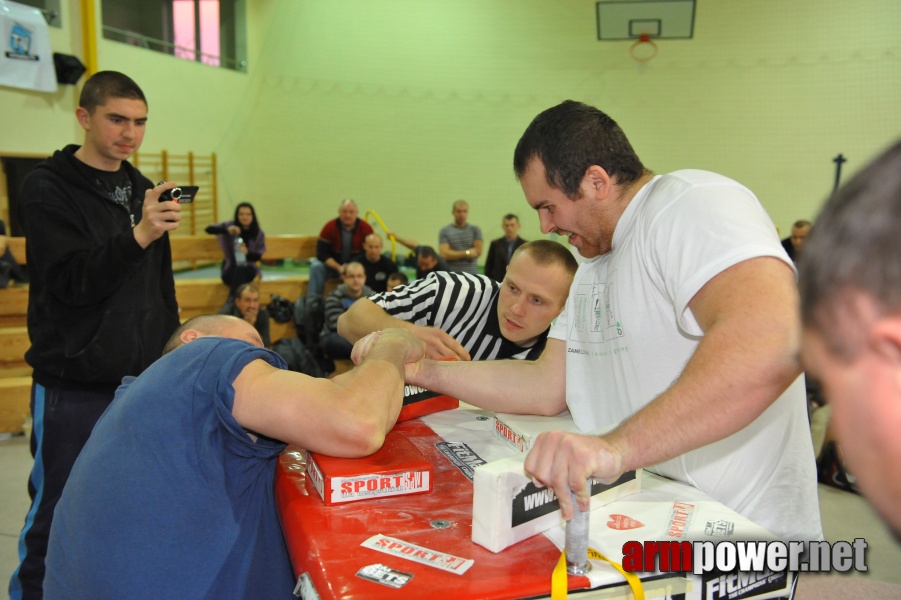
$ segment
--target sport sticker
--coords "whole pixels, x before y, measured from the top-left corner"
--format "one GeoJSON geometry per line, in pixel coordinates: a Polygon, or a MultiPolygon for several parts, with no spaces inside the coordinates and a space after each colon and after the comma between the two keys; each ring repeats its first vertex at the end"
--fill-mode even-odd
{"type": "Polygon", "coordinates": [[[361,546],[374,550],[460,575],[464,574],[475,562],[471,559],[466,559],[439,552],[391,537],[378,534],[364,541],[361,546]]]}

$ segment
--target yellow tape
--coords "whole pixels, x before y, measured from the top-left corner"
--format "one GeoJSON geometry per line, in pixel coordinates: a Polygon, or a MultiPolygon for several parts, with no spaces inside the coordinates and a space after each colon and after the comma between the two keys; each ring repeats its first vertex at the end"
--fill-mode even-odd
{"type": "MultiPolygon", "coordinates": [[[[638,576],[634,573],[625,571],[621,564],[615,562],[609,559],[595,549],[588,548],[588,558],[592,559],[605,561],[624,576],[631,590],[635,600],[645,600],[643,586],[638,576]]],[[[551,592],[551,600],[566,600],[568,592],[568,575],[566,567],[565,549],[552,573],[551,592]]]]}
{"type": "Polygon", "coordinates": [[[391,243],[391,260],[396,262],[396,240],[394,236],[390,234],[388,234],[389,230],[380,217],[374,210],[368,210],[365,214],[364,218],[368,221],[370,216],[372,216],[388,237],[391,243]]]}

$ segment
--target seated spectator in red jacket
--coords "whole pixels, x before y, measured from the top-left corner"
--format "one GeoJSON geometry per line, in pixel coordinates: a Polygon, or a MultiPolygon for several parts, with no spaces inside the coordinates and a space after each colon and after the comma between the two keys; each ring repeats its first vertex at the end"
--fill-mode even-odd
{"type": "Polygon", "coordinates": [[[324,291],[326,279],[336,279],[343,275],[345,265],[354,260],[358,261],[362,258],[364,239],[373,232],[372,227],[365,221],[358,218],[358,208],[354,199],[344,199],[339,206],[339,217],[326,223],[322,229],[317,244],[317,257],[311,261],[307,296],[321,297],[324,291]]]}

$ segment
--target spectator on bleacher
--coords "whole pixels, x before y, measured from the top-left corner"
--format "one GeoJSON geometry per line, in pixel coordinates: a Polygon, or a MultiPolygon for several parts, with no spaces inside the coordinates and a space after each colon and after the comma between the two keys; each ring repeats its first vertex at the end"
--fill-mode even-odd
{"type": "Polygon", "coordinates": [[[19,264],[8,248],[6,228],[4,221],[0,220],[0,288],[6,288],[11,280],[15,280],[19,283],[27,283],[28,279],[24,269],[19,264]]]}
{"type": "Polygon", "coordinates": [[[509,213],[503,217],[502,224],[505,235],[492,241],[489,247],[484,269],[485,275],[497,281],[503,281],[507,267],[513,254],[517,248],[527,242],[519,236],[520,222],[515,214],[509,213]]]}
{"type": "Polygon", "coordinates": [[[296,582],[275,506],[274,477],[278,458],[288,443],[336,457],[363,457],[376,451],[395,422],[402,405],[405,365],[422,357],[422,344],[398,329],[382,331],[359,344],[368,351],[368,358],[352,370],[333,379],[318,379],[285,370],[285,363],[273,352],[264,349],[257,333],[244,321],[224,315],[204,315],[187,321],[172,337],[167,353],[138,378],[126,380],[83,451],[62,497],[47,556],[46,597],[94,599],[154,598],[291,599],[296,582]]]}
{"type": "Polygon", "coordinates": [[[238,286],[252,281],[261,275],[259,262],[266,250],[265,234],[260,226],[253,206],[247,202],[242,202],[236,206],[234,219],[211,225],[205,228],[206,233],[217,235],[217,240],[224,256],[221,271],[221,280],[230,288],[229,299],[234,299],[238,286]]]}
{"type": "Polygon", "coordinates": [[[142,90],[132,79],[119,72],[103,71],[92,75],[84,84],[75,115],[84,132],[84,145],[69,145],[35,167],[23,182],[20,207],[26,240],[29,278],[28,332],[32,344],[24,356],[33,369],[31,405],[33,421],[31,448],[35,461],[28,487],[32,502],[19,542],[21,563],[12,576],[9,590],[11,598],[41,598],[47,540],[55,507],[73,464],[99,417],[110,404],[124,376],[138,375],[160,355],[165,343],[179,324],[168,232],[178,229],[181,208],[176,201],[159,202],[161,193],[176,186],[175,181],[155,186],[126,160],[141,147],[149,108],[142,90]]]}
{"type": "Polygon", "coordinates": [[[338,318],[348,310],[354,302],[374,293],[366,284],[366,273],[361,263],[351,262],[344,267],[343,283],[338,285],[336,289],[329,294],[324,303],[325,318],[321,338],[322,347],[328,357],[332,359],[349,359],[353,344],[337,333],[338,318]]]}
{"type": "Polygon", "coordinates": [[[388,276],[386,290],[388,292],[392,291],[396,288],[405,285],[409,282],[408,277],[402,272],[398,271],[388,276]]]}
{"type": "Polygon", "coordinates": [[[234,300],[226,303],[220,310],[219,314],[231,315],[242,319],[252,325],[259,334],[263,342],[264,347],[271,348],[270,329],[270,315],[266,308],[260,306],[260,291],[253,283],[244,283],[237,288],[234,300]]]}
{"type": "Polygon", "coordinates": [[[363,266],[366,273],[366,284],[376,293],[387,291],[387,282],[388,276],[398,271],[398,267],[389,257],[382,254],[383,246],[381,237],[374,233],[367,236],[364,241],[364,256],[360,262],[363,266]]]}
{"type": "Polygon", "coordinates": [[[805,241],[811,230],[812,225],[810,221],[806,220],[797,220],[792,226],[790,236],[781,240],[782,245],[793,262],[797,262],[799,258],[805,241]]]}
{"type": "Polygon", "coordinates": [[[367,221],[358,218],[358,208],[354,199],[344,199],[339,206],[339,217],[326,223],[321,230],[317,245],[317,257],[311,260],[307,296],[321,297],[324,291],[326,279],[335,279],[343,276],[345,265],[352,261],[358,261],[362,258],[364,239],[374,231],[367,221]]]}
{"type": "Polygon", "coordinates": [[[454,222],[442,228],[439,233],[439,254],[449,263],[451,270],[478,274],[478,265],[477,260],[483,250],[483,242],[481,229],[477,226],[468,223],[468,203],[464,200],[456,200],[452,207],[454,222]]]}
{"type": "Polygon", "coordinates": [[[408,238],[403,238],[392,232],[388,232],[388,237],[394,237],[395,240],[413,251],[413,260],[412,264],[404,263],[408,266],[414,266],[416,269],[416,278],[421,279],[433,271],[452,271],[450,265],[430,246],[421,245],[417,242],[408,238]]]}

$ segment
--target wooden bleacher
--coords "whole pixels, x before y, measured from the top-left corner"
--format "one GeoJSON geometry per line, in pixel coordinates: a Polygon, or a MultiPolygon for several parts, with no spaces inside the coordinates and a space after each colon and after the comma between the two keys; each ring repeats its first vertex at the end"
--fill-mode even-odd
{"type": "MultiPolygon", "coordinates": [[[[20,433],[29,415],[29,401],[31,381],[31,369],[24,360],[24,354],[29,346],[26,323],[28,296],[28,285],[0,289],[0,433],[20,433]]],[[[216,313],[227,300],[228,290],[218,276],[210,278],[176,278],[175,285],[182,320],[201,314],[216,313]]],[[[214,235],[174,236],[170,238],[174,265],[207,264],[220,262],[222,254],[214,235]]],[[[308,259],[315,256],[317,236],[281,235],[267,235],[265,259],[308,259]]],[[[292,301],[306,293],[308,276],[304,275],[286,275],[259,281],[261,305],[268,303],[272,294],[277,294],[292,301]]],[[[270,320],[270,332],[272,341],[296,335],[294,323],[280,323],[270,320]]],[[[20,237],[7,237],[8,246],[19,263],[26,264],[25,238],[20,237]]]]}

